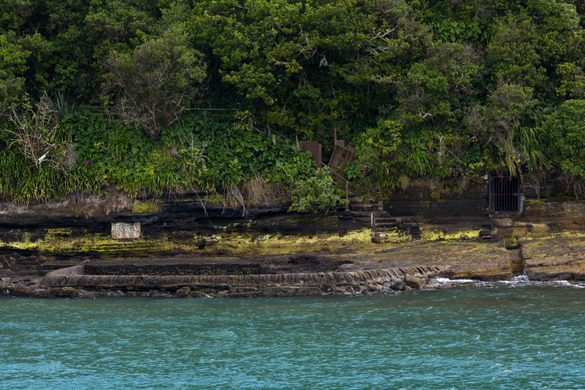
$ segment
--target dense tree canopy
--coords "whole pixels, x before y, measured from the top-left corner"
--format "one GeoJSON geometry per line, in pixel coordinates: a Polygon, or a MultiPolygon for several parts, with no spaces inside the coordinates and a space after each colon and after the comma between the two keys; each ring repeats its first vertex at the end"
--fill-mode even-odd
{"type": "Polygon", "coordinates": [[[7,0],[0,3],[0,120],[6,131],[0,138],[1,153],[14,153],[14,112],[33,112],[44,95],[56,100],[56,111],[97,111],[114,119],[140,128],[156,140],[178,120],[188,121],[194,110],[208,109],[235,114],[236,122],[263,131],[276,131],[293,139],[315,139],[329,146],[333,129],[357,148],[358,156],[348,169],[348,177],[365,191],[389,191],[414,178],[459,182],[462,178],[479,177],[490,171],[517,172],[528,164],[527,181],[531,175],[561,180],[569,191],[582,195],[585,179],[583,171],[583,128],[582,101],[585,97],[585,6],[577,0],[438,0],[130,0],[7,0]]]}

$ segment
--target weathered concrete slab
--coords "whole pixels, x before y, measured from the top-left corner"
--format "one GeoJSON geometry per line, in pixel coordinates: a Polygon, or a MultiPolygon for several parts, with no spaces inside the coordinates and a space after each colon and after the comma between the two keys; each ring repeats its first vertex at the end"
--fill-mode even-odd
{"type": "Polygon", "coordinates": [[[116,240],[120,240],[139,239],[141,235],[141,226],[140,222],[127,223],[123,222],[113,222],[111,225],[111,232],[112,238],[116,240]]]}

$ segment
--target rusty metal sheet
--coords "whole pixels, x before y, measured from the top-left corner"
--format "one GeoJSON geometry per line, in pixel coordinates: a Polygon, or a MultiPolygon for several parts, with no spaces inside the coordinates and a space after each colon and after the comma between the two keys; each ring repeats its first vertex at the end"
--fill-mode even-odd
{"type": "Polygon", "coordinates": [[[322,145],[319,143],[315,141],[309,140],[303,140],[305,141],[300,141],[299,144],[300,148],[311,153],[313,159],[319,168],[322,164],[322,145]]]}

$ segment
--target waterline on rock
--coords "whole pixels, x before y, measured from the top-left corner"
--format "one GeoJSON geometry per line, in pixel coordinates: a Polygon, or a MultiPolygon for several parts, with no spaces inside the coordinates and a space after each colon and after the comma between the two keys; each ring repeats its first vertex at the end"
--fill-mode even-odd
{"type": "Polygon", "coordinates": [[[544,288],[548,287],[553,288],[585,288],[585,282],[579,281],[558,280],[548,281],[532,281],[525,275],[519,275],[510,280],[485,281],[470,279],[452,279],[444,277],[440,277],[431,279],[425,289],[444,289],[462,287],[492,288],[501,287],[517,288],[526,287],[533,287],[544,288]]]}

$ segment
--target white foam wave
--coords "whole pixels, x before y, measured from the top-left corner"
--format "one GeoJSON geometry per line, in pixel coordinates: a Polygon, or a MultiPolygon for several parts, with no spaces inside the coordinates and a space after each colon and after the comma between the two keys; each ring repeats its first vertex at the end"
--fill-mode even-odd
{"type": "Polygon", "coordinates": [[[480,287],[495,287],[499,286],[518,287],[527,287],[531,286],[538,287],[555,287],[578,288],[585,288],[585,283],[575,283],[567,280],[547,281],[532,281],[525,275],[518,275],[511,280],[489,281],[482,281],[470,279],[452,279],[444,277],[437,277],[431,281],[430,286],[432,287],[433,285],[437,287],[444,286],[467,285],[471,284],[480,287]]]}
{"type": "Polygon", "coordinates": [[[434,279],[437,283],[442,284],[464,284],[475,283],[479,282],[477,280],[469,279],[453,279],[441,277],[438,277],[434,279]]]}
{"type": "Polygon", "coordinates": [[[566,280],[561,280],[552,282],[550,282],[559,287],[584,288],[585,288],[585,285],[578,283],[572,283],[566,280]]]}
{"type": "Polygon", "coordinates": [[[514,283],[529,283],[530,281],[528,277],[529,276],[522,274],[524,275],[519,275],[513,278],[512,281],[514,283]]]}

